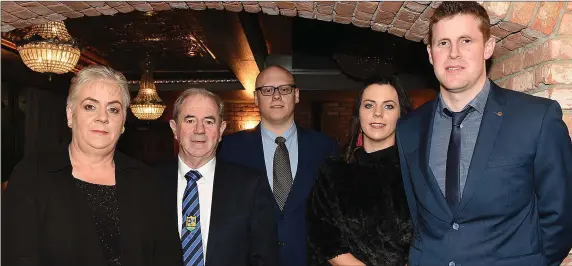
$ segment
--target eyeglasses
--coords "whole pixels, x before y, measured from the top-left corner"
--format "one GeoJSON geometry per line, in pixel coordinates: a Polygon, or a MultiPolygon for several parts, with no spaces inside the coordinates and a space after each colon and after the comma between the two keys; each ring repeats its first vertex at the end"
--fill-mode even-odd
{"type": "Polygon", "coordinates": [[[263,96],[270,96],[274,95],[275,91],[278,90],[280,95],[287,95],[291,93],[296,86],[295,84],[284,84],[286,85],[281,85],[276,87],[272,86],[262,86],[254,89],[260,91],[263,96]]]}

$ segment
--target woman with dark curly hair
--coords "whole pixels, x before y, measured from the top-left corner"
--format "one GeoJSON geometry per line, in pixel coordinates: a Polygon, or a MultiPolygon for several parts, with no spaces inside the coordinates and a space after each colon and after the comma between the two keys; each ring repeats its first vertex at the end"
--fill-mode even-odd
{"type": "Polygon", "coordinates": [[[409,101],[397,78],[393,76],[386,78],[376,78],[369,80],[358,95],[352,120],[349,145],[344,155],[330,158],[321,169],[309,200],[308,215],[308,259],[309,265],[391,265],[406,265],[412,233],[412,224],[403,185],[400,169],[398,152],[395,143],[395,132],[398,119],[412,109],[409,101]]]}

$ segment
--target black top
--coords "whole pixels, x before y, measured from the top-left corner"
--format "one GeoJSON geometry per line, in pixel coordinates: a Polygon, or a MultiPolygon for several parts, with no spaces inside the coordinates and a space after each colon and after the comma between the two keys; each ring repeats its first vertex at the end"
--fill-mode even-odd
{"type": "MultiPolygon", "coordinates": [[[[57,266],[61,265],[108,266],[109,260],[100,239],[101,229],[97,228],[89,201],[78,187],[72,173],[72,167],[69,155],[68,144],[48,151],[36,153],[23,159],[15,168],[6,191],[2,192],[1,253],[1,265],[28,265],[57,266]]],[[[120,230],[120,244],[118,248],[122,266],[131,266],[182,265],[181,243],[177,228],[165,219],[169,214],[165,211],[159,176],[155,176],[146,165],[119,152],[115,152],[114,157],[117,204],[120,212],[119,226],[120,230]]]]}
{"type": "Polygon", "coordinates": [[[397,265],[401,266],[406,264],[412,232],[412,225],[401,176],[397,148],[393,146],[389,148],[368,154],[360,147],[356,152],[355,161],[349,164],[339,157],[329,159],[325,166],[321,168],[319,175],[309,200],[308,219],[308,265],[328,265],[327,261],[341,254],[349,253],[367,265],[397,265]]]}
{"type": "Polygon", "coordinates": [[[115,186],[102,185],[85,182],[75,178],[75,183],[78,188],[80,188],[86,200],[88,206],[91,211],[98,236],[100,240],[103,253],[108,265],[111,266],[120,266],[120,239],[119,216],[119,206],[115,186]]]}

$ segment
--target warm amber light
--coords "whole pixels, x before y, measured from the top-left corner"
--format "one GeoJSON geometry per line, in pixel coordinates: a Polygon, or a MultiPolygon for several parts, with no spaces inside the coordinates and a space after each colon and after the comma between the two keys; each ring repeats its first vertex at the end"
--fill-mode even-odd
{"type": "Polygon", "coordinates": [[[47,73],[45,72],[60,74],[66,73],[72,70],[77,63],[80,57],[80,53],[79,49],[64,45],[56,45],[48,43],[43,43],[31,43],[18,47],[18,50],[25,65],[34,71],[42,73],[47,73]]]}
{"type": "Polygon", "coordinates": [[[77,63],[80,57],[80,50],[72,45],[73,41],[62,21],[52,21],[45,24],[32,26],[30,32],[28,32],[24,38],[25,41],[35,35],[41,36],[44,39],[27,43],[17,47],[24,64],[34,71],[42,73],[47,73],[45,72],[60,74],[66,73],[72,70],[77,63]]]}
{"type": "Polygon", "coordinates": [[[161,117],[162,113],[163,113],[166,106],[164,105],[156,104],[132,104],[130,107],[133,113],[138,119],[143,120],[155,120],[161,117]]]}
{"type": "Polygon", "coordinates": [[[160,118],[166,107],[163,103],[162,99],[158,95],[150,70],[146,69],[143,74],[138,93],[130,107],[131,110],[136,117],[141,120],[155,120],[160,118]]]}
{"type": "Polygon", "coordinates": [[[245,121],[241,121],[239,126],[240,130],[246,130],[254,128],[259,124],[259,121],[253,120],[255,121],[249,120],[245,121]]]}

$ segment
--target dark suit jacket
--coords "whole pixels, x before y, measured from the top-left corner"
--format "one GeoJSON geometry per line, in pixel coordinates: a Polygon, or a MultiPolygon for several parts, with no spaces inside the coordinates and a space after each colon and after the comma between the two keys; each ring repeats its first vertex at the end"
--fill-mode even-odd
{"type": "MultiPolygon", "coordinates": [[[[276,227],[276,223],[273,216],[273,198],[267,184],[258,172],[225,161],[217,158],[215,171],[206,258],[206,266],[274,266],[278,265],[278,253],[276,227]]],[[[159,172],[162,176],[162,184],[165,195],[164,207],[169,214],[166,218],[171,228],[178,230],[177,190],[178,168],[177,159],[159,168],[159,172]]],[[[179,250],[181,248],[179,239],[179,250]]]]}
{"type": "MultiPolygon", "coordinates": [[[[280,250],[280,260],[282,266],[306,266],[306,215],[307,199],[318,173],[319,168],[329,156],[337,153],[337,143],[329,137],[321,133],[304,129],[297,125],[298,141],[298,165],[294,182],[284,208],[282,212],[274,200],[275,217],[278,222],[278,234],[280,250]]],[[[267,179],[260,125],[251,130],[238,132],[224,137],[218,153],[219,157],[261,171],[266,179],[265,186],[270,187],[267,179]]]]}
{"type": "MultiPolygon", "coordinates": [[[[92,216],[81,190],[75,186],[67,145],[62,145],[57,150],[24,159],[16,167],[7,189],[3,196],[2,209],[2,265],[80,265],[107,266],[92,216]]],[[[114,158],[116,171],[116,185],[120,217],[120,248],[122,265],[182,265],[177,231],[163,223],[164,214],[157,201],[160,191],[157,187],[158,181],[149,175],[149,169],[143,164],[116,151],[114,158]]]]}
{"type": "Polygon", "coordinates": [[[501,88],[491,82],[491,89],[485,109],[461,201],[458,208],[450,210],[428,163],[433,118],[438,99],[425,104],[399,122],[397,136],[405,187],[414,223],[414,238],[410,252],[410,266],[421,265],[448,265],[451,261],[466,266],[559,265],[572,247],[572,145],[557,102],[501,88]]]}

